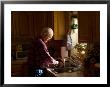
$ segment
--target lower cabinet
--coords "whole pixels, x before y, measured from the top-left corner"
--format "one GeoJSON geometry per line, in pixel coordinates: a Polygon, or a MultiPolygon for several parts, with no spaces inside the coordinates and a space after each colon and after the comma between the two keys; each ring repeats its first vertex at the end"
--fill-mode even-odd
{"type": "Polygon", "coordinates": [[[11,65],[11,76],[14,77],[23,77],[27,76],[28,72],[27,70],[28,70],[27,64],[27,60],[25,59],[18,59],[16,60],[12,60],[11,65]]]}

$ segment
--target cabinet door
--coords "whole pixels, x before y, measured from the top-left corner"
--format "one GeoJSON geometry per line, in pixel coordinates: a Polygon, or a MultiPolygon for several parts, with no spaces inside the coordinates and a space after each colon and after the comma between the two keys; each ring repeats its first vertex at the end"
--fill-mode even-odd
{"type": "Polygon", "coordinates": [[[39,36],[41,29],[43,29],[45,27],[51,27],[53,30],[53,12],[49,11],[31,11],[33,12],[29,11],[26,12],[22,11],[24,12],[20,11],[12,11],[11,15],[12,14],[11,18],[12,16],[12,23],[11,21],[12,25],[11,35],[12,33],[11,37],[12,35],[12,42],[17,43],[31,42],[30,41],[31,39],[36,37],[39,36]]]}
{"type": "Polygon", "coordinates": [[[79,34],[78,38],[79,42],[90,42],[88,43],[100,42],[100,12],[96,11],[85,11],[81,12],[78,12],[78,17],[79,31],[78,29],[79,33],[78,36],[79,34]]]}
{"type": "Polygon", "coordinates": [[[11,61],[11,76],[13,76],[20,77],[18,76],[22,77],[21,76],[23,77],[28,75],[28,73],[27,60],[25,59],[19,59],[17,60],[11,61]]]}
{"type": "Polygon", "coordinates": [[[12,13],[12,29],[11,27],[12,31],[11,29],[12,33],[12,40],[15,41],[19,41],[17,42],[21,41],[20,42],[27,40],[31,38],[33,38],[34,33],[33,35],[34,32],[33,31],[33,27],[29,25],[32,25],[29,23],[32,23],[32,19],[29,17],[27,12],[21,12],[17,11],[17,12],[12,11],[11,15],[12,13]]]}
{"type": "Polygon", "coordinates": [[[92,26],[93,32],[93,42],[98,42],[99,44],[100,40],[100,12],[95,12],[91,15],[94,15],[91,17],[94,17],[90,19],[94,20],[92,22],[93,26],[92,24],[93,28],[92,26]]]}
{"type": "Polygon", "coordinates": [[[88,15],[89,17],[88,12],[78,12],[78,23],[79,27],[78,32],[78,41],[81,42],[87,42],[89,38],[89,33],[88,35],[89,31],[91,31],[89,27],[89,19],[88,15]]]}
{"type": "Polygon", "coordinates": [[[51,10],[50,12],[48,11],[41,11],[43,12],[37,11],[39,12],[35,11],[37,12],[32,12],[33,16],[33,25],[35,37],[39,36],[41,30],[45,27],[49,27],[53,29],[53,16],[51,10]]]}
{"type": "Polygon", "coordinates": [[[60,12],[56,11],[54,13],[54,39],[57,40],[63,40],[65,35],[65,15],[63,11],[58,11],[60,12]]]}

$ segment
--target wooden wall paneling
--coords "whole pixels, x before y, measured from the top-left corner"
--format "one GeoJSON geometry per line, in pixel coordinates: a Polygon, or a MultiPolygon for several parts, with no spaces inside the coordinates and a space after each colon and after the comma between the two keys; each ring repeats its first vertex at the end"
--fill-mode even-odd
{"type": "Polygon", "coordinates": [[[19,11],[21,12],[13,12],[14,15],[12,15],[12,39],[16,44],[17,42],[20,43],[25,42],[31,39],[32,37],[33,39],[34,34],[33,33],[33,29],[31,25],[32,25],[32,20],[29,15],[28,12],[23,12],[19,11]]]}
{"type": "Polygon", "coordinates": [[[12,46],[18,44],[19,40],[20,42],[19,35],[19,20],[20,22],[19,17],[19,12],[13,11],[11,13],[11,19],[12,17],[11,24],[11,41],[12,45],[11,43],[12,46]]]}
{"type": "Polygon", "coordinates": [[[33,17],[34,15],[34,27],[35,37],[39,36],[40,32],[45,25],[45,21],[44,12],[34,12],[33,17]]]}
{"type": "Polygon", "coordinates": [[[88,13],[89,12],[82,11],[84,12],[80,11],[82,12],[78,12],[78,22],[79,26],[78,35],[78,41],[81,42],[88,42],[88,36],[89,38],[88,33],[90,29],[88,25],[89,24],[88,13]]]}
{"type": "Polygon", "coordinates": [[[93,26],[95,26],[95,22],[94,17],[96,17],[92,14],[95,13],[93,11],[89,11],[88,13],[87,11],[88,19],[88,30],[89,28],[88,33],[88,43],[93,43],[93,36],[95,36],[95,33],[93,31],[95,27],[93,26]]]}
{"type": "Polygon", "coordinates": [[[19,21],[19,17],[18,12],[11,12],[12,15],[11,16],[12,20],[11,21],[12,26],[11,24],[11,33],[12,37],[17,38],[15,37],[19,37],[19,32],[18,34],[19,30],[18,32],[19,28],[19,25],[18,27],[19,21]]]}
{"type": "Polygon", "coordinates": [[[70,28],[71,20],[71,16],[70,12],[66,11],[68,12],[65,12],[65,33],[67,34],[69,30],[71,27],[70,28]]]}
{"type": "Polygon", "coordinates": [[[100,41],[100,16],[98,11],[91,11],[93,12],[89,12],[89,21],[90,19],[89,23],[89,27],[91,31],[89,31],[90,36],[89,39],[89,43],[101,42],[100,41]]]}
{"type": "Polygon", "coordinates": [[[33,29],[31,28],[30,27],[32,21],[29,19],[29,16],[27,12],[24,12],[20,14],[19,21],[20,19],[19,24],[19,38],[24,39],[28,38],[32,38],[33,36],[33,29]]]}
{"type": "Polygon", "coordinates": [[[78,17],[79,29],[78,38],[79,42],[88,42],[89,43],[100,42],[100,13],[97,11],[85,11],[87,12],[83,11],[84,12],[80,11],[82,12],[78,12],[78,17]]]}
{"type": "Polygon", "coordinates": [[[39,19],[38,14],[33,13],[33,24],[34,34],[35,38],[37,35],[38,29],[37,25],[38,27],[38,23],[40,27],[40,21],[38,21],[39,19]]]}
{"type": "Polygon", "coordinates": [[[97,41],[95,42],[98,42],[99,41],[100,43],[100,11],[96,13],[96,23],[97,27],[96,25],[97,32],[96,30],[97,34],[96,32],[97,37],[97,41]]]}
{"type": "Polygon", "coordinates": [[[15,15],[13,12],[12,10],[11,15],[11,37],[13,37],[15,33],[16,36],[16,33],[14,29],[15,25],[15,22],[14,21],[16,17],[14,17],[15,15]]]}
{"type": "Polygon", "coordinates": [[[30,38],[34,38],[35,37],[34,26],[33,27],[34,21],[33,23],[34,18],[32,12],[27,12],[28,18],[28,22],[30,35],[30,38]]]}
{"type": "Polygon", "coordinates": [[[98,43],[96,42],[100,43],[100,11],[98,11],[94,12],[93,16],[94,14],[94,18],[95,22],[94,25],[95,29],[94,27],[93,32],[96,34],[92,37],[94,37],[93,39],[93,43],[94,42],[98,43]]]}
{"type": "Polygon", "coordinates": [[[48,10],[47,15],[46,19],[47,17],[47,21],[46,24],[47,22],[47,27],[49,27],[53,29],[54,31],[54,12],[53,11],[49,11],[48,10]]]}
{"type": "Polygon", "coordinates": [[[53,19],[53,15],[52,11],[41,11],[43,12],[39,11],[12,11],[11,16],[12,20],[11,18],[12,22],[11,20],[11,41],[14,48],[17,44],[21,44],[28,43],[34,38],[38,36],[39,36],[40,32],[42,29],[42,28],[47,27],[51,27],[52,29],[54,28],[53,24],[54,26],[53,19]]]}

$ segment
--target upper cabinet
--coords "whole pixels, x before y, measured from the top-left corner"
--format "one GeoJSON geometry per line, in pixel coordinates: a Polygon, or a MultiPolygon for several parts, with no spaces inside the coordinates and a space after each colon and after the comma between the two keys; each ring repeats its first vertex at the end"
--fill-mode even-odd
{"type": "MultiPolygon", "coordinates": [[[[31,39],[36,37],[39,36],[41,29],[45,27],[51,27],[54,31],[54,40],[61,40],[65,39],[65,37],[68,31],[71,27],[71,13],[75,13],[74,12],[66,11],[31,11],[33,12],[27,11],[12,11],[11,14],[11,29],[12,42],[17,42],[15,43],[22,42],[20,43],[24,42],[32,40],[31,39]]],[[[79,42],[100,42],[100,12],[98,11],[80,11],[77,13],[78,23],[78,38],[79,42]]]]}
{"type": "Polygon", "coordinates": [[[63,40],[65,36],[65,12],[61,11],[55,11],[54,14],[54,39],[57,40],[63,40]]]}
{"type": "Polygon", "coordinates": [[[25,42],[31,40],[31,39],[36,37],[39,36],[41,29],[43,29],[45,27],[51,27],[54,31],[54,39],[57,40],[63,40],[65,35],[65,26],[66,24],[65,19],[66,15],[65,17],[65,12],[63,11],[31,11],[33,12],[27,11],[12,11],[11,14],[11,21],[12,19],[11,23],[12,27],[11,26],[12,32],[12,41],[17,42],[25,42]]]}
{"type": "Polygon", "coordinates": [[[30,42],[30,40],[38,36],[39,36],[41,29],[45,27],[51,27],[53,30],[53,12],[49,11],[31,11],[33,12],[27,11],[12,11],[11,14],[11,38],[13,43],[14,41],[14,44],[29,42],[30,42]]]}
{"type": "Polygon", "coordinates": [[[81,11],[79,12],[78,13],[78,26],[79,24],[78,35],[79,35],[78,38],[79,42],[88,42],[89,43],[100,42],[100,12],[98,11],[81,11]]]}
{"type": "Polygon", "coordinates": [[[32,32],[33,30],[31,25],[30,27],[30,23],[33,23],[31,21],[33,20],[31,19],[30,19],[27,13],[23,12],[13,12],[12,10],[11,17],[12,18],[11,25],[11,33],[12,41],[16,42],[17,39],[17,41],[21,41],[31,38],[33,38],[34,32],[32,32]]]}

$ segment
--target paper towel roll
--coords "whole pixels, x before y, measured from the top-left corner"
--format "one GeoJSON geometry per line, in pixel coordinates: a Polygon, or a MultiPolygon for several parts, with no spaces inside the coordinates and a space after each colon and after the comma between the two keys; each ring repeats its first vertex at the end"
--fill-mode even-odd
{"type": "Polygon", "coordinates": [[[68,50],[66,50],[66,47],[61,47],[61,57],[63,58],[68,57],[68,50]]]}

